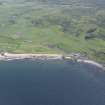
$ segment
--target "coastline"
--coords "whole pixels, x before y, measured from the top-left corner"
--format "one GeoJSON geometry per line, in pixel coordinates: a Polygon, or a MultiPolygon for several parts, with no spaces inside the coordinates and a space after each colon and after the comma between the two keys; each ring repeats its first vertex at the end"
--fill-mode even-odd
{"type": "Polygon", "coordinates": [[[33,53],[26,54],[28,53],[20,54],[6,53],[2,54],[4,55],[0,55],[0,60],[10,60],[23,59],[43,59],[41,60],[48,59],[62,59],[62,55],[58,54],[31,54],[33,53]]]}
{"type": "Polygon", "coordinates": [[[0,61],[16,60],[19,59],[32,59],[37,60],[35,59],[46,60],[57,60],[55,59],[64,60],[72,60],[79,63],[84,63],[93,65],[102,69],[105,70],[105,66],[104,65],[89,59],[87,57],[83,57],[82,55],[77,53],[73,53],[69,55],[55,54],[35,54],[29,53],[19,54],[9,53],[5,52],[7,53],[0,54],[0,61]]]}
{"type": "Polygon", "coordinates": [[[87,60],[77,59],[77,62],[89,64],[93,65],[104,70],[105,70],[105,66],[104,65],[97,62],[91,60],[87,60]]]}

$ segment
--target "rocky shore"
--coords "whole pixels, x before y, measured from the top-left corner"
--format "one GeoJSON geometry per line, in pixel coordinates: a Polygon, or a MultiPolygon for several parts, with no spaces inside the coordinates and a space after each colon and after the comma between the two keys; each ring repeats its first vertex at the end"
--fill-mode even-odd
{"type": "Polygon", "coordinates": [[[66,60],[71,60],[75,62],[84,63],[91,64],[100,68],[104,70],[105,70],[105,66],[102,64],[100,64],[94,61],[88,59],[87,57],[82,55],[78,53],[72,53],[68,55],[56,54],[19,54],[5,53],[1,53],[0,56],[0,60],[3,61],[1,60],[6,61],[10,60],[23,59],[34,59],[35,60],[36,59],[47,60],[51,59],[49,60],[53,60],[56,59],[54,60],[58,59],[63,60],[61,59],[66,60]]]}
{"type": "Polygon", "coordinates": [[[43,59],[41,60],[50,59],[62,59],[62,55],[58,54],[13,54],[9,53],[5,53],[0,55],[0,60],[9,60],[22,59],[43,59]]]}
{"type": "Polygon", "coordinates": [[[76,62],[80,63],[84,63],[93,65],[104,70],[105,70],[105,64],[102,64],[95,61],[91,60],[85,55],[83,55],[79,53],[72,53],[70,54],[65,56],[64,59],[70,59],[76,62]]]}

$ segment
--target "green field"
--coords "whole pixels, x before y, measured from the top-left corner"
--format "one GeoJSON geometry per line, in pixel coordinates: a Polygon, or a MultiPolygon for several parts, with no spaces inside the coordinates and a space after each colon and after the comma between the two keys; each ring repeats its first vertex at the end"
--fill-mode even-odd
{"type": "Polygon", "coordinates": [[[55,5],[48,4],[46,5],[41,3],[30,1],[32,2],[25,2],[27,1],[20,3],[8,3],[8,2],[0,4],[0,51],[15,53],[55,53],[68,54],[73,52],[78,53],[85,54],[90,58],[104,63],[105,61],[105,8],[96,6],[91,7],[87,7],[87,8],[82,5],[76,6],[75,5],[71,6],[55,5]]]}

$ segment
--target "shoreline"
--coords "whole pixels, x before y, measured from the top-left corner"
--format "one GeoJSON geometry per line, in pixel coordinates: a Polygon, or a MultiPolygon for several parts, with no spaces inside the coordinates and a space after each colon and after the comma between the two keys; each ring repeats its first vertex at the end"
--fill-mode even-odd
{"type": "Polygon", "coordinates": [[[36,54],[28,53],[30,54],[26,53],[22,54],[17,54],[13,53],[15,54],[11,53],[2,53],[4,54],[0,54],[0,61],[7,61],[11,60],[24,59],[32,59],[37,60],[35,59],[46,60],[58,60],[56,59],[63,60],[71,60],[75,61],[79,63],[84,63],[93,65],[102,69],[105,70],[105,66],[104,65],[89,59],[86,57],[84,57],[80,54],[73,53],[69,55],[65,55],[65,56],[62,54],[36,54]]]}
{"type": "Polygon", "coordinates": [[[81,63],[90,64],[102,69],[105,70],[105,66],[104,65],[94,61],[90,60],[77,59],[77,62],[81,63]]]}
{"type": "Polygon", "coordinates": [[[41,60],[48,59],[62,59],[62,55],[58,54],[30,54],[32,53],[26,54],[28,53],[21,54],[17,54],[7,53],[2,54],[4,55],[0,55],[0,60],[10,60],[23,59],[43,59],[41,60]]]}

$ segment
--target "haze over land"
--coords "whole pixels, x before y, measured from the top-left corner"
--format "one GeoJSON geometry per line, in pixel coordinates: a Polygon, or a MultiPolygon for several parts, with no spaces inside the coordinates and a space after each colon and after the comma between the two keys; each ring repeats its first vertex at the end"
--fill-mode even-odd
{"type": "Polygon", "coordinates": [[[105,62],[105,1],[103,0],[17,0],[19,1],[13,0],[0,0],[0,51],[2,51],[14,53],[67,53],[78,52],[84,54],[85,54],[92,59],[103,62],[105,62]]]}

